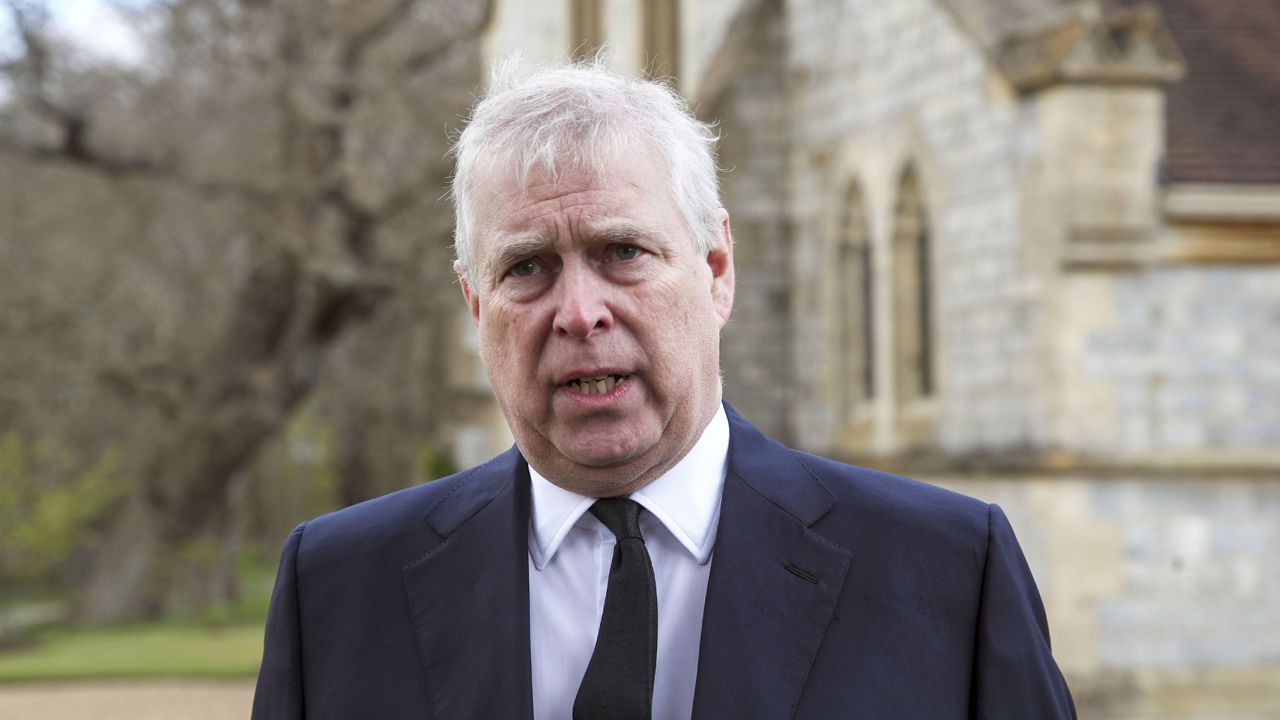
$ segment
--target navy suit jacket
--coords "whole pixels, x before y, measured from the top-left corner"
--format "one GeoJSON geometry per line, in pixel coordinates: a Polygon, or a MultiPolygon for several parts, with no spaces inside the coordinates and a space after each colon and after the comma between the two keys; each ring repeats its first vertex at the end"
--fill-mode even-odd
{"type": "MultiPolygon", "coordinates": [[[[1052,656],[1042,603],[1012,530],[999,508],[935,487],[793,451],[767,438],[730,410],[731,437],[720,519],[706,601],[693,714],[695,718],[864,718],[872,720],[1054,720],[1076,717],[1069,692],[1052,656]]],[[[254,703],[254,720],[311,718],[528,719],[531,713],[528,581],[529,476],[525,460],[513,449],[484,465],[303,523],[286,541],[266,629],[265,650],[254,703]]]]}

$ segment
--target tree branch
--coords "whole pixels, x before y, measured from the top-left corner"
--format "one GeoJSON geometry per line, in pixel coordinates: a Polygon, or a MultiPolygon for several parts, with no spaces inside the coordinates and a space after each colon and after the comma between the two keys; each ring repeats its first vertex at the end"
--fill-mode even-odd
{"type": "Polygon", "coordinates": [[[154,407],[165,417],[171,419],[179,416],[184,400],[181,388],[189,382],[188,378],[182,377],[177,368],[166,364],[155,363],[145,367],[111,365],[100,368],[96,374],[98,380],[125,400],[137,400],[154,407]]]}
{"type": "Polygon", "coordinates": [[[453,49],[462,44],[472,41],[489,24],[493,10],[493,2],[487,0],[482,3],[483,9],[480,14],[472,23],[449,34],[446,40],[424,48],[410,55],[400,64],[400,71],[405,74],[415,74],[429,67],[450,53],[453,49]]]}
{"type": "Polygon", "coordinates": [[[347,70],[355,69],[361,64],[370,47],[383,38],[411,11],[417,0],[397,0],[387,11],[350,37],[343,47],[341,66],[347,70]]]}
{"type": "Polygon", "coordinates": [[[24,52],[22,58],[5,66],[5,71],[17,81],[25,99],[37,115],[57,128],[58,139],[55,144],[33,144],[0,135],[0,152],[38,162],[64,163],[112,179],[135,178],[177,183],[190,190],[209,196],[231,196],[254,203],[269,203],[275,195],[271,190],[243,182],[230,182],[191,177],[182,172],[175,164],[147,159],[112,156],[92,147],[89,141],[91,122],[88,114],[55,101],[49,89],[53,55],[45,35],[47,13],[42,6],[25,7],[19,0],[8,0],[7,5],[19,34],[24,52]]]}
{"type": "Polygon", "coordinates": [[[175,183],[198,194],[214,197],[231,197],[255,204],[264,205],[273,202],[277,195],[275,191],[246,183],[214,180],[187,176],[175,166],[142,159],[112,157],[97,153],[82,143],[47,146],[29,145],[0,135],[0,152],[40,163],[63,163],[113,180],[124,179],[137,179],[175,183]]]}

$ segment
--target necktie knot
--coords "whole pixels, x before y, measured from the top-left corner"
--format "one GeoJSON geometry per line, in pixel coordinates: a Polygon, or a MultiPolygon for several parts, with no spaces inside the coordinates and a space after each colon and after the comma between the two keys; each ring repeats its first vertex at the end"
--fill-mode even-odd
{"type": "Polygon", "coordinates": [[[591,513],[614,534],[618,541],[632,538],[644,541],[639,526],[640,505],[629,498],[615,497],[597,500],[590,509],[591,513]]]}

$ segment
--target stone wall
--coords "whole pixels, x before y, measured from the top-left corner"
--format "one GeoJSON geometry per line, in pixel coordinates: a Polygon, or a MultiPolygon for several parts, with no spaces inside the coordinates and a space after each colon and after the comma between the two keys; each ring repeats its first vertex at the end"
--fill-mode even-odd
{"type": "Polygon", "coordinates": [[[1099,469],[1095,474],[933,478],[960,491],[1003,504],[1014,522],[1046,599],[1058,658],[1078,698],[1081,717],[1109,720],[1261,720],[1280,716],[1280,499],[1280,271],[1277,266],[1152,263],[1147,249],[1176,244],[1188,228],[1163,224],[1158,207],[1157,164],[1162,142],[1162,97],[1156,87],[1067,87],[1029,95],[1014,94],[952,15],[930,0],[818,2],[795,0],[786,5],[791,144],[787,210],[792,244],[793,430],[797,443],[822,453],[897,454],[907,467],[920,449],[944,456],[1054,459],[1054,452],[1099,469]],[[884,391],[873,402],[871,433],[849,433],[834,405],[833,332],[843,310],[832,305],[836,221],[847,184],[859,184],[877,256],[877,386],[892,389],[892,325],[887,263],[898,177],[909,162],[920,171],[934,239],[941,393],[923,408],[901,407],[884,391]],[[1087,252],[1110,252],[1121,247],[1125,263],[1091,268],[1087,252]],[[925,433],[903,432],[901,417],[914,413],[928,419],[925,433]]]}
{"type": "Polygon", "coordinates": [[[839,437],[831,410],[822,400],[833,395],[828,368],[832,362],[827,287],[842,280],[830,275],[833,219],[846,183],[858,182],[866,199],[877,272],[877,386],[883,389],[873,407],[876,429],[866,447],[850,449],[883,453],[923,446],[961,452],[1015,448],[1042,443],[1047,433],[1046,404],[1034,370],[1043,361],[1031,338],[1042,319],[1043,280],[1025,259],[1021,229],[1021,183],[1028,165],[1037,161],[1039,137],[1031,106],[1019,99],[990,67],[973,39],[957,26],[952,15],[928,0],[815,2],[788,3],[789,76],[792,80],[792,143],[789,206],[793,237],[795,395],[792,408],[796,436],[815,449],[829,450],[839,437]],[[889,247],[899,177],[910,163],[921,177],[934,245],[938,398],[917,408],[900,408],[888,390],[894,386],[889,247]],[[896,419],[905,412],[926,417],[922,432],[904,435],[896,419]]]}
{"type": "Polygon", "coordinates": [[[788,110],[780,16],[756,28],[737,75],[709,114],[722,120],[722,136],[718,160],[722,169],[722,196],[729,211],[735,243],[736,292],[734,313],[722,337],[722,363],[726,399],[763,431],[781,440],[790,438],[788,411],[793,391],[788,379],[792,376],[789,297],[791,278],[788,271],[791,251],[785,225],[788,110]]]}
{"type": "Polygon", "coordinates": [[[1097,720],[1268,720],[1280,716],[1280,558],[1275,551],[1280,545],[1280,477],[1213,476],[1173,477],[1139,476],[1086,477],[1068,475],[988,478],[933,477],[939,484],[1002,505],[1013,524],[1045,600],[1056,658],[1069,680],[1082,717],[1097,720]]]}
{"type": "Polygon", "coordinates": [[[1063,443],[1087,453],[1166,463],[1249,461],[1280,467],[1280,267],[1235,265],[1163,267],[1120,273],[1081,273],[1064,278],[1065,293],[1079,299],[1065,307],[1071,332],[1064,340],[1064,409],[1061,426],[1063,443]]]}
{"type": "Polygon", "coordinates": [[[718,53],[722,51],[731,25],[737,16],[749,3],[742,0],[698,0],[694,2],[680,2],[681,21],[683,25],[680,50],[681,62],[680,88],[687,98],[700,97],[701,82],[718,53]]]}

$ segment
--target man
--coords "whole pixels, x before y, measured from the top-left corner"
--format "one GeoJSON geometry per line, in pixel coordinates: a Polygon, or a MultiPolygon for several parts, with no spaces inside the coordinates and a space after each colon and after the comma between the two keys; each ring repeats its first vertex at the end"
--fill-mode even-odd
{"type": "Polygon", "coordinates": [[[710,133],[666,86],[619,78],[594,65],[501,76],[475,111],[456,148],[456,271],[479,335],[482,361],[517,446],[485,465],[304,523],[287,540],[271,608],[254,718],[878,718],[1046,720],[1075,717],[1070,696],[1050,653],[1043,608],[1017,542],[1000,509],[933,487],[795,452],[764,437],[721,403],[718,335],[730,317],[735,290],[728,214],[720,207],[710,133]]]}

